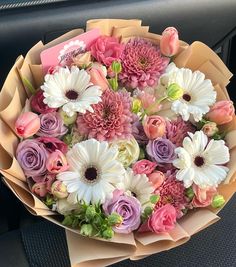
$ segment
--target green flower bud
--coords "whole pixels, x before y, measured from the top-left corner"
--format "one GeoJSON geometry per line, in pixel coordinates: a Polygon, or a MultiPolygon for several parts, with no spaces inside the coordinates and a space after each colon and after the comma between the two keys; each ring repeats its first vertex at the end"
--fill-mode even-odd
{"type": "Polygon", "coordinates": [[[93,228],[91,224],[84,224],[81,226],[80,233],[81,235],[88,236],[92,236],[93,230],[93,228]]]}
{"type": "Polygon", "coordinates": [[[145,158],[145,154],[144,149],[140,147],[139,159],[138,157],[139,161],[140,160],[145,158]]]}
{"type": "Polygon", "coordinates": [[[96,215],[96,211],[94,206],[88,206],[85,213],[85,217],[89,220],[93,219],[96,215]]]}
{"type": "Polygon", "coordinates": [[[177,83],[173,83],[169,85],[167,89],[167,94],[168,98],[170,101],[174,101],[177,100],[183,96],[183,90],[177,83]]]}
{"type": "Polygon", "coordinates": [[[72,135],[70,134],[66,134],[63,138],[63,140],[66,144],[70,146],[70,145],[72,141],[72,135]]]}
{"type": "Polygon", "coordinates": [[[114,236],[114,232],[110,226],[109,228],[108,228],[102,232],[102,237],[106,239],[110,239],[114,236]]]}
{"type": "Polygon", "coordinates": [[[159,201],[160,197],[159,195],[152,195],[150,198],[150,202],[153,204],[155,204],[159,201]]]}
{"type": "Polygon", "coordinates": [[[187,190],[185,192],[185,194],[190,200],[193,199],[194,195],[194,191],[193,191],[192,187],[191,187],[187,188],[187,190]]]}
{"type": "Polygon", "coordinates": [[[65,125],[67,125],[67,126],[72,124],[75,123],[75,122],[77,118],[77,114],[76,113],[72,116],[70,117],[65,113],[67,112],[64,112],[61,108],[59,111],[59,114],[65,125]]]}
{"type": "Polygon", "coordinates": [[[109,83],[112,88],[112,89],[116,91],[118,88],[118,83],[116,79],[114,78],[112,78],[108,80],[109,83]]]}
{"type": "Polygon", "coordinates": [[[141,102],[139,99],[135,98],[134,97],[132,104],[132,112],[136,114],[140,111],[141,107],[142,107],[141,102]]]}
{"type": "Polygon", "coordinates": [[[118,74],[119,73],[122,71],[122,67],[120,62],[116,61],[113,61],[111,65],[112,70],[113,72],[118,74]]]}
{"type": "Polygon", "coordinates": [[[151,215],[153,211],[153,208],[149,206],[148,206],[144,209],[144,213],[147,217],[151,215]]]}
{"type": "Polygon", "coordinates": [[[108,216],[108,224],[112,226],[116,226],[121,224],[123,221],[122,215],[121,217],[118,213],[112,213],[112,214],[108,216]]]}
{"type": "Polygon", "coordinates": [[[212,205],[213,208],[218,208],[222,207],[225,202],[225,200],[223,196],[221,195],[218,195],[214,196],[213,200],[211,205],[212,205]]]}

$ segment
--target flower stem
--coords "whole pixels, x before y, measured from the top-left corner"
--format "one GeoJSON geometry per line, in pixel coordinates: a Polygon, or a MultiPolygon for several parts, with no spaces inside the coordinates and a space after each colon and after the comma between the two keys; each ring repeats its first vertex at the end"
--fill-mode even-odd
{"type": "Polygon", "coordinates": [[[23,77],[23,80],[22,78],[24,86],[29,90],[32,95],[34,95],[36,93],[36,89],[34,88],[32,84],[27,78],[23,77]]]}

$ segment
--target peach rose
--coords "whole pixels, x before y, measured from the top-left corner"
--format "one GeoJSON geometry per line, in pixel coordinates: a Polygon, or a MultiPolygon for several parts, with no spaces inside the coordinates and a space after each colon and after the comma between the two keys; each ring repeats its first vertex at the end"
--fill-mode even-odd
{"type": "Polygon", "coordinates": [[[157,165],[157,164],[148,160],[144,159],[142,160],[140,160],[135,163],[132,168],[135,174],[147,174],[145,175],[151,174],[157,165]]]}
{"type": "Polygon", "coordinates": [[[225,124],[231,121],[233,118],[235,111],[232,101],[224,100],[223,101],[219,101],[214,104],[211,108],[209,112],[206,114],[206,118],[214,122],[219,125],[225,124]]]}
{"type": "Polygon", "coordinates": [[[160,41],[160,45],[161,53],[166,56],[169,57],[173,56],[178,52],[180,44],[178,35],[178,31],[173,27],[168,27],[163,31],[162,36],[160,41]]]}
{"type": "Polygon", "coordinates": [[[217,193],[216,187],[215,189],[214,187],[203,189],[194,184],[192,187],[193,191],[195,195],[192,201],[193,208],[194,207],[205,207],[209,206],[212,202],[213,198],[217,193]]]}
{"type": "Polygon", "coordinates": [[[164,118],[161,117],[156,115],[151,115],[153,116],[148,116],[144,119],[143,124],[143,126],[145,133],[149,139],[155,139],[159,137],[161,137],[165,134],[166,128],[166,123],[164,119],[164,118]]]}
{"type": "Polygon", "coordinates": [[[155,189],[155,190],[159,188],[161,186],[165,179],[165,175],[160,171],[154,171],[154,172],[148,175],[149,180],[153,185],[155,189]]]}

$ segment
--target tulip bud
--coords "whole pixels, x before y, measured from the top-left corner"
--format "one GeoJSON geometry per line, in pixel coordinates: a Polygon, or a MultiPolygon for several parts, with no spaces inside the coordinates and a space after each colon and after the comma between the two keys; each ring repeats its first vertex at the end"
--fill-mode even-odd
{"type": "Polygon", "coordinates": [[[173,83],[169,85],[167,89],[167,94],[168,98],[170,101],[174,101],[177,100],[183,96],[183,90],[177,83],[173,83]]]}
{"type": "Polygon", "coordinates": [[[178,31],[173,27],[168,27],[163,31],[162,36],[160,42],[160,46],[161,52],[164,56],[171,57],[173,56],[178,52],[180,44],[179,42],[178,31]]]}
{"type": "Polygon", "coordinates": [[[91,224],[84,224],[81,226],[80,233],[81,235],[88,236],[88,237],[92,236],[93,230],[93,228],[91,224]]]}
{"type": "Polygon", "coordinates": [[[214,122],[210,122],[206,123],[202,128],[202,131],[209,137],[211,137],[215,135],[218,131],[218,128],[216,123],[214,122]]]}
{"type": "Polygon", "coordinates": [[[140,111],[141,107],[142,107],[141,100],[140,100],[136,98],[134,98],[132,102],[132,112],[136,114],[140,111]]]}
{"type": "Polygon", "coordinates": [[[76,119],[77,119],[77,115],[76,113],[72,116],[71,117],[66,114],[66,112],[64,112],[61,108],[59,111],[59,114],[65,125],[67,125],[67,126],[72,124],[75,123],[76,119]]]}
{"type": "Polygon", "coordinates": [[[32,112],[25,112],[19,116],[15,124],[15,128],[17,135],[21,136],[19,137],[27,138],[37,133],[40,128],[40,119],[38,115],[32,112]]]}
{"type": "Polygon", "coordinates": [[[101,90],[104,91],[109,88],[109,85],[107,80],[106,77],[101,69],[95,68],[91,68],[88,72],[90,75],[90,82],[94,84],[95,85],[100,86],[101,90]]]}
{"type": "Polygon", "coordinates": [[[45,197],[46,196],[48,192],[46,188],[46,183],[42,182],[38,182],[40,183],[36,183],[32,186],[31,191],[37,195],[41,197],[45,197]]]}
{"type": "Polygon", "coordinates": [[[219,208],[223,206],[225,202],[225,200],[223,196],[221,195],[218,195],[214,196],[212,203],[213,204],[211,204],[213,208],[219,208]]]}
{"type": "Polygon", "coordinates": [[[159,188],[161,186],[165,179],[165,175],[160,171],[154,171],[154,172],[148,175],[149,180],[153,185],[155,189],[155,190],[159,188]]]}
{"type": "Polygon", "coordinates": [[[122,71],[122,67],[120,62],[116,61],[113,61],[111,65],[111,68],[113,72],[118,74],[119,73],[122,71]]]}
{"type": "Polygon", "coordinates": [[[66,198],[68,195],[68,193],[66,185],[62,182],[57,180],[57,181],[54,182],[51,187],[51,192],[56,198],[61,199],[66,198]]]}
{"type": "Polygon", "coordinates": [[[118,225],[122,224],[123,220],[122,216],[121,216],[117,213],[113,212],[115,213],[112,213],[112,214],[108,216],[108,224],[112,226],[120,226],[118,225]]]}
{"type": "Polygon", "coordinates": [[[113,228],[110,228],[106,229],[106,230],[102,232],[102,237],[106,239],[111,239],[113,237],[114,233],[115,232],[111,229],[113,228]]]}

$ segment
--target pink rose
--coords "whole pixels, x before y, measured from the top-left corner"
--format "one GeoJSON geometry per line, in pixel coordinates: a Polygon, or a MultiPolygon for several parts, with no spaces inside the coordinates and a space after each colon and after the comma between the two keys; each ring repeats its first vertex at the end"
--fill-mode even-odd
{"type": "Polygon", "coordinates": [[[154,169],[156,168],[157,164],[148,160],[144,159],[142,160],[140,160],[135,163],[132,167],[133,170],[135,174],[145,174],[147,175],[153,172],[154,169]]]}
{"type": "Polygon", "coordinates": [[[56,150],[56,151],[50,154],[47,160],[46,166],[47,170],[51,173],[55,173],[56,174],[65,171],[69,168],[69,166],[67,162],[66,158],[63,153],[59,150],[56,150]]]}
{"type": "Polygon", "coordinates": [[[22,113],[18,118],[15,124],[15,129],[18,136],[25,138],[27,138],[34,135],[39,129],[40,127],[40,119],[38,115],[32,112],[24,112],[26,113],[22,113]]]}
{"type": "Polygon", "coordinates": [[[160,208],[154,211],[154,212],[143,225],[139,228],[138,232],[154,232],[158,234],[159,233],[167,232],[171,230],[175,227],[176,220],[176,216],[177,216],[175,208],[170,204],[166,204],[160,208]]]}
{"type": "Polygon", "coordinates": [[[231,121],[233,118],[235,111],[232,101],[224,100],[223,101],[219,101],[214,104],[211,108],[209,112],[206,114],[206,118],[214,122],[219,125],[225,124],[231,121]]]}
{"type": "Polygon", "coordinates": [[[148,116],[144,119],[143,123],[143,127],[146,134],[149,139],[155,139],[159,137],[161,137],[165,134],[166,128],[166,124],[165,120],[161,117],[156,115],[151,115],[153,116],[148,116]]]}
{"type": "Polygon", "coordinates": [[[44,100],[43,92],[40,88],[39,90],[37,90],[36,94],[33,95],[30,100],[30,103],[32,110],[38,113],[42,113],[43,114],[52,112],[58,109],[54,108],[51,108],[46,104],[42,101],[44,100]]]}
{"type": "Polygon", "coordinates": [[[88,72],[90,75],[90,82],[94,84],[95,85],[100,86],[101,90],[104,91],[109,88],[109,85],[107,80],[102,70],[97,68],[91,68],[88,72]]]}
{"type": "Polygon", "coordinates": [[[154,171],[154,172],[148,175],[149,180],[153,185],[155,189],[155,190],[159,188],[161,186],[165,179],[165,174],[164,176],[163,172],[159,171],[154,171]]]}
{"type": "Polygon", "coordinates": [[[178,35],[178,31],[173,27],[168,27],[163,31],[162,36],[160,41],[160,45],[161,53],[166,56],[168,57],[172,57],[173,56],[178,52],[180,44],[178,35]]]}
{"type": "Polygon", "coordinates": [[[90,49],[93,56],[98,62],[107,65],[105,66],[110,66],[113,61],[119,60],[121,55],[124,48],[124,45],[119,43],[119,42],[118,38],[106,36],[101,36],[96,40],[94,44],[91,45],[90,49]]]}
{"type": "Polygon", "coordinates": [[[193,191],[195,195],[192,201],[193,208],[194,207],[205,207],[209,206],[212,202],[213,198],[217,193],[216,187],[215,189],[214,187],[203,189],[194,184],[192,187],[193,191]]]}

